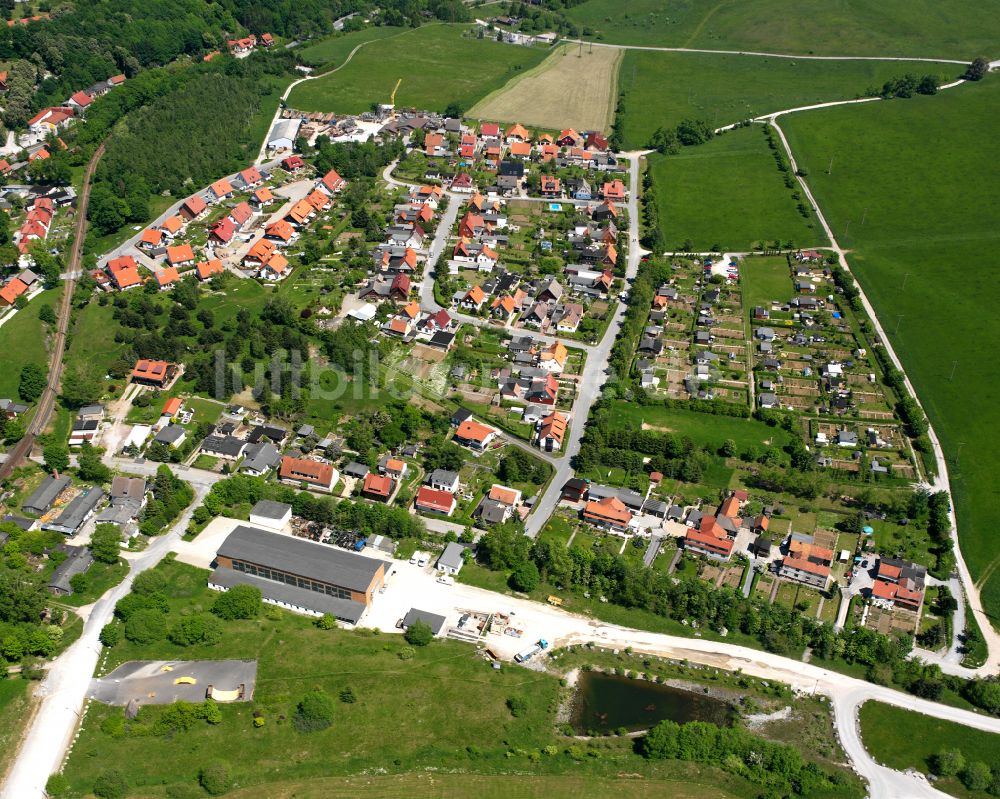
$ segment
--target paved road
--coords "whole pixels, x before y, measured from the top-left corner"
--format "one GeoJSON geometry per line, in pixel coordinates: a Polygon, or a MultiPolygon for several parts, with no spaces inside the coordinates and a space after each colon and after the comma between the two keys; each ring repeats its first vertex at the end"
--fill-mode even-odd
{"type": "MultiPolygon", "coordinates": [[[[972,578],[963,556],[957,532],[958,526],[948,474],[948,466],[941,444],[932,424],[928,422],[928,437],[932,445],[938,474],[927,486],[931,491],[945,491],[949,494],[951,533],[956,561],[956,569],[964,589],[968,607],[976,618],[989,651],[986,663],[974,672],[981,676],[996,674],[1000,666],[1000,635],[994,627],[990,618],[985,612],[979,591],[972,578]]],[[[830,243],[830,248],[837,256],[839,265],[847,272],[851,272],[845,251],[839,244],[827,220],[823,214],[806,180],[801,175],[793,152],[778,119],[785,112],[779,112],[769,117],[769,123],[775,130],[789,159],[791,169],[809,202],[830,243]]],[[[860,282],[855,280],[863,307],[871,320],[876,332],[892,362],[902,375],[907,390],[926,414],[919,397],[914,387],[860,282]]],[[[943,671],[966,676],[972,672],[944,659],[940,664],[943,671]]]]}
{"type": "MultiPolygon", "coordinates": [[[[545,522],[552,514],[558,504],[563,486],[573,475],[572,461],[579,451],[585,425],[591,408],[600,395],[601,388],[607,379],[606,370],[610,352],[620,331],[626,307],[620,303],[601,341],[589,351],[565,442],[563,456],[556,465],[556,472],[545,492],[536,504],[525,525],[526,534],[532,537],[537,536],[545,522]]],[[[626,281],[630,281],[636,276],[643,251],[640,247],[638,218],[639,166],[642,153],[633,152],[621,154],[630,161],[629,169],[631,189],[627,205],[629,216],[629,252],[626,273],[626,281]]]]}
{"type": "Polygon", "coordinates": [[[37,410],[22,440],[9,452],[6,460],[0,467],[0,480],[6,479],[31,451],[36,436],[43,431],[52,413],[59,389],[68,330],[76,281],[75,275],[79,274],[81,256],[87,225],[87,212],[93,174],[105,150],[105,143],[101,143],[90,159],[84,173],[82,190],[77,202],[74,236],[67,265],[68,278],[64,282],[46,387],[41,395],[37,410]]]}
{"type": "Polygon", "coordinates": [[[196,660],[192,661],[132,661],[122,664],[104,677],[91,679],[87,697],[109,705],[124,706],[134,699],[140,704],[170,704],[177,701],[199,702],[205,699],[207,686],[211,685],[216,691],[234,691],[244,684],[246,699],[252,698],[256,681],[257,665],[256,660],[196,660]],[[181,678],[190,678],[191,682],[181,678]]]}
{"type": "MultiPolygon", "coordinates": [[[[195,489],[195,500],[168,533],[155,539],[145,551],[128,556],[130,570],[123,582],[106,593],[88,609],[80,609],[85,616],[84,629],[81,637],[50,665],[47,676],[38,689],[41,702],[36,715],[26,734],[0,794],[0,799],[41,799],[48,776],[60,769],[65,754],[70,746],[102,647],[98,637],[103,626],[111,621],[115,603],[129,592],[136,575],[158,564],[181,537],[195,508],[200,505],[208,490],[207,484],[192,481],[195,489]]],[[[178,469],[179,476],[188,479],[188,474],[178,469]]]]}

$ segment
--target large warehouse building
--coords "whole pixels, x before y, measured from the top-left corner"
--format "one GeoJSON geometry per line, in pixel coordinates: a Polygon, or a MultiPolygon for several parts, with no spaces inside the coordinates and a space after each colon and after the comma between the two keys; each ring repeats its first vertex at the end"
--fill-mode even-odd
{"type": "Polygon", "coordinates": [[[238,584],[248,584],[260,588],[264,601],[301,613],[318,616],[329,614],[342,621],[356,624],[370,605],[374,594],[384,583],[384,562],[303,539],[242,525],[231,532],[217,552],[216,565],[209,578],[209,587],[224,591],[238,584]]]}

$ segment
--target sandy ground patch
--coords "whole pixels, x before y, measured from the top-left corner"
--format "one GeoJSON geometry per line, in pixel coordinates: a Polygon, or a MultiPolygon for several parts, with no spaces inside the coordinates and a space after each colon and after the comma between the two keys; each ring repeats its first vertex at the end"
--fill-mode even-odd
{"type": "Polygon", "coordinates": [[[550,129],[573,128],[577,130],[610,131],[614,110],[618,68],[622,50],[603,47],[591,48],[566,45],[556,49],[539,65],[477,103],[468,114],[472,117],[504,121],[518,121],[526,125],[550,129]]]}

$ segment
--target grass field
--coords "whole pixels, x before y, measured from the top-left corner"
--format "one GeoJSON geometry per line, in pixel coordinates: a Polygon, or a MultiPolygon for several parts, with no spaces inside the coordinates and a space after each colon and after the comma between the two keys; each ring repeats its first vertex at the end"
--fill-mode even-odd
{"type": "Polygon", "coordinates": [[[49,357],[46,347],[46,326],[38,317],[38,311],[42,304],[49,304],[57,311],[62,288],[48,290],[31,300],[27,306],[19,311],[0,328],[0,340],[3,344],[0,354],[0,398],[9,398],[19,400],[17,392],[22,368],[29,362],[35,362],[47,369],[49,357]]]}
{"type": "Polygon", "coordinates": [[[756,242],[779,240],[799,246],[826,245],[825,237],[812,217],[807,219],[798,212],[792,191],[785,186],[760,125],[731,131],[701,145],[682,149],[679,154],[650,159],[660,221],[668,249],[680,249],[685,241],[691,241],[695,251],[704,251],[717,246],[725,250],[750,251],[756,242]]]}
{"type": "Polygon", "coordinates": [[[943,4],[927,0],[856,0],[850,3],[819,0],[739,0],[729,3],[708,3],[691,0],[591,0],[567,11],[568,16],[581,25],[588,26],[605,41],[635,45],[747,50],[804,54],[970,58],[993,52],[1000,33],[1000,4],[995,0],[980,3],[964,0],[943,4]]]}
{"type": "Polygon", "coordinates": [[[915,62],[831,61],[801,60],[748,56],[628,50],[619,73],[619,84],[625,92],[623,132],[626,148],[646,147],[657,127],[672,128],[685,118],[703,119],[714,128],[786,108],[863,96],[869,88],[879,88],[889,79],[911,72],[918,75],[931,74],[950,80],[962,71],[957,65],[927,64],[915,62]]]}
{"type": "Polygon", "coordinates": [[[315,66],[320,71],[334,67],[343,62],[352,50],[360,44],[390,37],[402,32],[407,29],[388,26],[367,28],[360,31],[338,34],[315,43],[303,48],[296,49],[295,53],[304,63],[315,66]]]}
{"type": "Polygon", "coordinates": [[[17,677],[0,680],[0,774],[4,774],[15,752],[23,730],[30,717],[29,711],[31,704],[28,694],[29,682],[17,677]]]}
{"type": "MultiPolygon", "coordinates": [[[[726,799],[735,795],[723,790],[716,782],[696,784],[680,779],[616,779],[568,776],[540,776],[518,775],[491,776],[468,774],[406,774],[390,776],[358,777],[343,779],[320,779],[315,781],[270,785],[268,789],[268,799],[353,799],[362,795],[368,799],[396,799],[403,796],[415,799],[442,799],[449,796],[458,799],[576,799],[581,796],[615,796],[624,799],[641,799],[668,796],[678,799],[726,799]]],[[[241,790],[227,795],[233,799],[249,799],[260,795],[252,790],[241,790]]]]}
{"type": "Polygon", "coordinates": [[[849,258],[907,370],[946,450],[963,552],[975,579],[988,578],[982,588],[983,600],[996,625],[1000,616],[1000,572],[993,535],[1000,453],[997,430],[1000,425],[997,370],[985,367],[1000,336],[1000,318],[990,310],[1000,301],[1000,288],[986,265],[1000,238],[1000,212],[995,204],[984,200],[995,193],[995,166],[1000,158],[1000,141],[993,133],[1000,124],[1000,81],[992,77],[979,84],[965,85],[937,96],[818,111],[790,117],[783,123],[792,147],[840,243],[854,250],[849,258]]]}
{"type": "Polygon", "coordinates": [[[769,307],[772,300],[786,301],[792,296],[793,286],[788,262],[785,256],[748,257],[742,262],[741,277],[743,293],[743,306],[748,315],[757,306],[769,307]]]}
{"type": "Polygon", "coordinates": [[[514,122],[550,129],[574,128],[579,131],[590,130],[609,131],[613,120],[616,100],[616,80],[622,51],[608,48],[580,49],[565,45],[555,50],[538,66],[511,81],[505,86],[477,103],[469,112],[470,117],[499,121],[514,122]]]}
{"type": "MultiPolygon", "coordinates": [[[[1000,736],[877,702],[868,701],[861,707],[859,717],[863,741],[870,754],[880,762],[896,770],[915,769],[929,774],[931,758],[943,749],[956,748],[961,750],[967,762],[983,761],[995,769],[1000,768],[1000,736]],[[899,735],[900,730],[905,730],[907,734],[899,735]]],[[[986,792],[968,791],[955,777],[942,779],[934,784],[937,788],[960,797],[987,797],[986,792]]]]}
{"type": "Polygon", "coordinates": [[[544,49],[507,45],[466,35],[470,29],[463,25],[428,25],[363,47],[344,68],[330,75],[300,84],[290,94],[287,105],[301,110],[358,113],[369,110],[373,103],[388,103],[398,79],[402,79],[395,100],[396,106],[442,111],[452,102],[468,108],[521,72],[540,63],[547,53],[544,49]]]}
{"type": "MultiPolygon", "coordinates": [[[[676,761],[646,762],[633,753],[631,740],[611,737],[598,743],[590,756],[587,745],[561,736],[554,727],[559,689],[557,677],[508,666],[497,672],[472,646],[454,641],[436,641],[426,648],[408,648],[403,637],[365,631],[319,630],[311,620],[271,608],[258,619],[226,623],[221,643],[181,648],[163,640],[142,646],[125,642],[112,649],[101,673],[128,659],[256,658],[259,666],[253,702],[221,706],[222,720],[217,726],[200,723],[166,738],[131,735],[116,737],[101,727],[105,719],[122,716],[123,709],[91,704],[64,772],[75,796],[87,794],[99,774],[112,766],[125,773],[132,796],[163,798],[203,794],[195,787],[199,768],[219,760],[229,765],[239,797],[266,796],[270,799],[349,796],[480,797],[521,796],[558,798],[595,794],[586,785],[606,786],[626,797],[672,796],[717,799],[750,795],[752,786],[722,771],[676,761]],[[336,699],[344,688],[352,688],[355,702],[336,701],[334,724],[327,729],[304,735],[289,722],[299,698],[318,687],[336,699]],[[511,696],[524,697],[527,709],[516,718],[506,707],[511,696]],[[263,714],[264,726],[253,727],[253,711],[263,714]]],[[[205,585],[208,572],[166,560],[156,568],[166,576],[170,624],[189,613],[208,609],[215,595],[205,585]]]]}
{"type": "Polygon", "coordinates": [[[728,439],[733,439],[739,449],[750,445],[783,446],[787,441],[788,432],[753,419],[747,419],[709,414],[681,409],[672,409],[621,402],[616,404],[612,418],[614,423],[622,427],[631,427],[645,424],[647,428],[689,437],[695,442],[714,449],[719,447],[728,439]]]}

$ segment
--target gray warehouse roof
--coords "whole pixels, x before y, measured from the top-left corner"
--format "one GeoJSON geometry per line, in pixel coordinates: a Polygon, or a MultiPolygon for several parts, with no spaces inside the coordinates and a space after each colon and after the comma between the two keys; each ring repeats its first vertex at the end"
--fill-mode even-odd
{"type": "Polygon", "coordinates": [[[67,533],[73,533],[78,529],[94,510],[104,496],[104,492],[100,488],[92,487],[76,496],[62,511],[58,517],[42,525],[42,529],[51,530],[67,533]]]}
{"type": "Polygon", "coordinates": [[[464,563],[463,558],[465,547],[458,543],[454,542],[449,542],[440,556],[437,564],[456,569],[461,568],[464,563]]]}
{"type": "Polygon", "coordinates": [[[35,492],[23,503],[22,507],[25,511],[41,514],[50,508],[58,496],[71,482],[69,477],[56,477],[48,476],[35,492]]]}
{"type": "Polygon", "coordinates": [[[208,579],[209,584],[228,589],[234,586],[243,584],[257,587],[265,600],[304,608],[317,613],[328,613],[338,619],[357,624],[367,607],[363,603],[339,599],[314,591],[289,585],[225,568],[220,567],[213,570],[208,579]]]}
{"type": "Polygon", "coordinates": [[[93,558],[89,550],[85,547],[67,547],[68,557],[56,567],[51,576],[48,585],[51,590],[68,595],[73,593],[70,579],[76,575],[87,571],[93,562],[93,558]]]}
{"type": "Polygon", "coordinates": [[[287,512],[291,510],[291,505],[285,503],[268,500],[259,500],[253,507],[250,515],[263,517],[269,519],[278,520],[283,518],[287,512]]]}
{"type": "Polygon", "coordinates": [[[336,549],[330,546],[246,526],[240,524],[226,539],[218,550],[218,555],[270,567],[306,578],[365,593],[376,574],[383,566],[383,561],[336,549]]]}
{"type": "Polygon", "coordinates": [[[406,614],[401,622],[404,630],[419,620],[430,626],[435,636],[439,635],[445,624],[446,618],[442,616],[415,608],[411,608],[406,614]]]}

